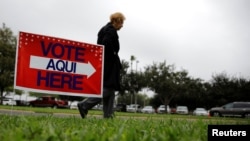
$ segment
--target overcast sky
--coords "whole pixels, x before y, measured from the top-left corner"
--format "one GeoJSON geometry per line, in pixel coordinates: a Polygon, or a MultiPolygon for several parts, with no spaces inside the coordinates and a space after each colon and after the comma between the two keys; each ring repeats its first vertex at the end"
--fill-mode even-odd
{"type": "Polygon", "coordinates": [[[122,29],[118,32],[121,46],[120,53],[120,58],[129,61],[132,54],[139,60],[138,69],[143,69],[146,65],[150,65],[154,62],[161,62],[166,61],[168,66],[174,64],[177,70],[184,69],[188,71],[189,75],[194,78],[200,78],[206,81],[210,80],[213,74],[218,74],[224,72],[231,76],[250,78],[250,65],[249,61],[250,55],[250,0],[0,0],[0,24],[4,23],[17,35],[21,31],[52,36],[90,43],[96,43],[97,35],[98,30],[109,21],[110,14],[118,11],[124,13],[126,20],[122,29]]]}

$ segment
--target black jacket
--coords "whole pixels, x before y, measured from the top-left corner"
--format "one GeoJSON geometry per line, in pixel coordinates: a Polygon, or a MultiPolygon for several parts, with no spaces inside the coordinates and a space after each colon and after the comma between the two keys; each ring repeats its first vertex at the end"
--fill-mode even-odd
{"type": "Polygon", "coordinates": [[[116,90],[120,90],[120,75],[121,63],[118,54],[120,48],[119,43],[119,37],[116,30],[110,22],[103,27],[102,27],[98,33],[97,45],[98,44],[104,45],[104,78],[103,83],[104,87],[109,88],[115,89],[116,90]]]}

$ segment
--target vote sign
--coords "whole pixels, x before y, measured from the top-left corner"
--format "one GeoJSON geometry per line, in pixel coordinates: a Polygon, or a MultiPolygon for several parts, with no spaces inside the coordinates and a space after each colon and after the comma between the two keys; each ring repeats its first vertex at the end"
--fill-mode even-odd
{"type": "Polygon", "coordinates": [[[20,32],[19,37],[17,49],[16,61],[15,80],[15,88],[18,89],[43,93],[55,94],[70,95],[92,97],[102,97],[103,64],[104,56],[104,46],[82,42],[74,41],[65,39],[42,35],[35,34],[24,32],[20,32]]]}

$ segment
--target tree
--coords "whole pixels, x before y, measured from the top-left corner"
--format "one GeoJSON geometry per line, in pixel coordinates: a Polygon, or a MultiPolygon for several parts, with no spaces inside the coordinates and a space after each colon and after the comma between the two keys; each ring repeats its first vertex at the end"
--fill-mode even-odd
{"type": "Polygon", "coordinates": [[[194,109],[197,107],[203,107],[205,106],[203,102],[207,99],[206,96],[206,92],[205,94],[206,88],[205,90],[204,84],[203,84],[201,79],[196,79],[188,77],[187,74],[182,72],[181,74],[183,74],[179,81],[179,88],[178,88],[180,92],[176,97],[175,100],[176,104],[181,105],[187,105],[189,109],[194,109]]]}
{"type": "MultiPolygon", "coordinates": [[[[148,105],[149,103],[150,98],[145,94],[142,94],[138,93],[137,96],[137,104],[138,104],[142,106],[148,105]]],[[[126,105],[130,103],[130,97],[131,99],[130,95],[122,95],[124,96],[119,96],[117,100],[118,102],[119,103],[126,104],[126,105]]]]}
{"type": "Polygon", "coordinates": [[[131,66],[131,73],[133,70],[133,61],[137,60],[136,59],[136,57],[132,55],[131,56],[130,58],[131,64],[130,68],[131,66]]]}
{"type": "Polygon", "coordinates": [[[120,73],[121,83],[121,87],[120,94],[122,95],[126,94],[125,93],[129,88],[129,78],[127,74],[128,74],[129,62],[125,61],[126,60],[121,60],[122,68],[120,73]]]}
{"type": "MultiPolygon", "coordinates": [[[[135,98],[135,94],[137,94],[142,88],[146,86],[146,84],[143,73],[141,72],[136,72],[136,73],[132,71],[131,72],[128,70],[129,66],[129,62],[122,60],[121,62],[122,66],[121,75],[121,92],[120,90],[121,97],[125,97],[120,99],[123,101],[124,98],[129,97],[130,97],[130,102],[125,101],[127,102],[125,103],[132,103],[133,99],[133,95],[134,97],[134,101],[138,101],[135,98]],[[127,96],[128,95],[130,96],[127,96]]],[[[131,57],[134,58],[136,57],[131,57]]]]}
{"type": "MultiPolygon", "coordinates": [[[[174,71],[174,66],[172,65],[166,66],[166,62],[165,61],[162,63],[157,64],[155,63],[151,66],[147,66],[145,72],[145,76],[147,80],[149,88],[153,90],[158,96],[159,94],[158,98],[160,99],[161,103],[165,105],[169,105],[170,102],[175,95],[177,93],[173,92],[176,90],[177,82],[175,82],[175,75],[173,71],[174,71]]],[[[158,106],[161,105],[160,103],[158,106]]]]}
{"type": "Polygon", "coordinates": [[[250,101],[250,81],[243,78],[230,77],[226,72],[222,72],[222,73],[214,75],[212,78],[213,78],[211,82],[211,89],[209,89],[209,94],[212,100],[213,99],[215,100],[211,101],[214,104],[212,105],[220,106],[226,103],[234,101],[250,101]]]}
{"type": "Polygon", "coordinates": [[[2,28],[0,28],[0,88],[1,102],[2,104],[3,93],[5,89],[6,88],[13,85],[14,79],[15,60],[16,42],[16,38],[13,34],[10,28],[7,28],[4,23],[2,28]]]}
{"type": "Polygon", "coordinates": [[[156,107],[162,104],[166,105],[170,105],[170,103],[175,106],[177,104],[181,104],[190,105],[191,107],[195,107],[192,104],[193,101],[195,106],[199,101],[197,94],[198,95],[203,94],[204,87],[203,89],[203,87],[200,79],[193,79],[188,76],[188,72],[186,70],[176,71],[175,70],[175,66],[173,65],[166,65],[166,61],[156,64],[155,62],[153,65],[149,66],[146,67],[145,75],[150,88],[158,95],[153,97],[157,100],[151,100],[151,104],[156,107]]]}
{"type": "Polygon", "coordinates": [[[129,79],[130,78],[129,84],[130,88],[130,91],[129,89],[131,96],[131,105],[132,103],[132,98],[133,94],[135,98],[136,97],[136,93],[135,90],[137,86],[135,75],[134,71],[133,70],[133,63],[136,59],[136,57],[132,55],[131,55],[130,59],[131,63],[131,64],[130,68],[131,66],[131,71],[129,77],[130,75],[129,79]]]}

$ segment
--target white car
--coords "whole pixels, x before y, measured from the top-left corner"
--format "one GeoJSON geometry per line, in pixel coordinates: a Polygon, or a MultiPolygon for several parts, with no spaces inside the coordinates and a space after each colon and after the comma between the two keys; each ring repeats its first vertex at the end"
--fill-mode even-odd
{"type": "Polygon", "coordinates": [[[73,101],[72,103],[71,101],[69,108],[72,109],[78,109],[78,106],[77,105],[79,101],[73,101]]]}
{"type": "Polygon", "coordinates": [[[189,110],[188,112],[188,107],[186,106],[177,106],[176,111],[177,114],[188,114],[189,110]]]}
{"type": "Polygon", "coordinates": [[[146,106],[140,110],[142,111],[140,112],[145,113],[155,113],[155,109],[151,106],[146,106]]]}
{"type": "Polygon", "coordinates": [[[202,116],[208,116],[208,111],[204,108],[197,108],[193,111],[193,115],[202,116]]]}
{"type": "Polygon", "coordinates": [[[17,105],[15,100],[14,100],[10,98],[5,98],[4,100],[3,98],[3,103],[1,104],[6,105],[17,105]]]}
{"type": "Polygon", "coordinates": [[[171,113],[171,109],[170,109],[169,105],[165,106],[166,105],[160,105],[157,110],[158,113],[171,113]],[[167,111],[166,109],[167,106],[167,111]]]}
{"type": "Polygon", "coordinates": [[[129,104],[131,105],[127,105],[127,112],[140,112],[141,110],[140,106],[141,107],[139,104],[129,104]]]}

